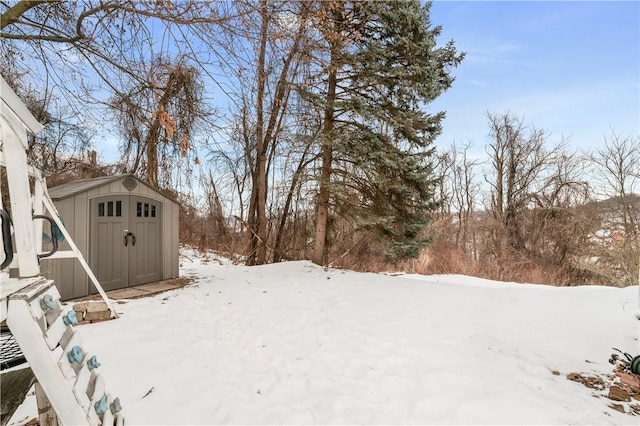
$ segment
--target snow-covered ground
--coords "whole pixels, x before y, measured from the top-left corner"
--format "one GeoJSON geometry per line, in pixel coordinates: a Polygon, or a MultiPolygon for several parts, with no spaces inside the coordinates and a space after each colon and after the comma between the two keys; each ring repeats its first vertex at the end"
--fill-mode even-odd
{"type": "MultiPolygon", "coordinates": [[[[565,378],[569,372],[611,374],[612,366],[607,362],[613,346],[634,354],[639,353],[638,288],[578,287],[570,288],[502,283],[463,276],[429,276],[372,274],[322,268],[307,262],[290,262],[257,267],[238,266],[222,260],[203,261],[192,254],[182,260],[181,275],[195,279],[189,287],[118,305],[121,319],[79,327],[88,349],[98,355],[109,392],[120,397],[129,425],[266,424],[638,424],[638,418],[609,408],[611,401],[592,390],[565,378]]],[[[37,416],[34,398],[30,396],[13,418],[13,424],[37,416]]]]}

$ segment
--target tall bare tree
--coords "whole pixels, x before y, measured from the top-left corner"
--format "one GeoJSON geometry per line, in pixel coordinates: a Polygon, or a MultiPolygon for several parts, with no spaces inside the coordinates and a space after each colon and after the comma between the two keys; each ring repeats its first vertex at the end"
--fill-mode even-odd
{"type": "Polygon", "coordinates": [[[123,155],[128,172],[135,173],[143,172],[148,184],[153,187],[159,187],[158,173],[160,168],[164,169],[171,166],[160,160],[159,156],[176,160],[187,156],[192,145],[194,136],[213,114],[203,102],[203,85],[197,69],[183,58],[175,62],[156,57],[150,64],[142,63],[138,66],[148,69],[146,81],[141,84],[134,80],[128,90],[122,90],[112,98],[110,104],[119,121],[124,143],[123,155]]]}
{"type": "MultiPolygon", "coordinates": [[[[151,114],[155,114],[155,123],[147,126],[149,130],[132,151],[134,169],[140,169],[142,151],[147,155],[143,165],[150,165],[148,179],[154,185],[158,184],[157,168],[153,165],[163,161],[154,157],[160,146],[155,146],[160,129],[171,129],[170,121],[185,121],[181,118],[170,116],[171,111],[159,109],[171,98],[175,99],[178,92],[186,95],[184,83],[194,68],[211,82],[204,87],[214,87],[220,78],[212,71],[217,51],[208,48],[213,32],[208,27],[223,28],[240,13],[235,7],[236,2],[205,2],[196,0],[139,2],[123,0],[26,1],[16,2],[0,2],[0,52],[4,55],[11,51],[23,52],[18,63],[19,70],[30,80],[46,86],[73,114],[76,123],[90,123],[95,130],[104,134],[111,130],[102,124],[114,102],[108,102],[109,98],[122,100],[140,95],[129,90],[135,86],[144,92],[155,91],[158,95],[157,109],[149,112],[141,123],[149,122],[151,114]],[[167,70],[166,64],[174,64],[174,70],[166,72],[166,77],[150,81],[152,74],[161,74],[160,68],[167,70]],[[163,58],[165,66],[158,66],[158,58],[163,58]],[[189,68],[189,73],[181,72],[189,68]]],[[[178,149],[172,153],[179,159],[184,150],[178,149]]],[[[125,139],[125,149],[129,141],[125,139]]]]}
{"type": "Polygon", "coordinates": [[[638,239],[640,214],[638,207],[638,197],[640,193],[640,136],[625,135],[619,132],[612,131],[610,136],[604,138],[604,147],[596,150],[588,156],[594,166],[593,171],[600,184],[603,195],[616,198],[623,213],[622,218],[624,230],[627,236],[632,239],[638,239]]]}
{"type": "Polygon", "coordinates": [[[229,139],[231,143],[240,143],[244,152],[244,157],[251,179],[248,208],[244,209],[247,218],[242,218],[249,233],[248,247],[245,251],[247,265],[263,264],[269,260],[271,219],[268,214],[271,189],[269,183],[274,175],[275,159],[278,154],[278,146],[283,142],[283,132],[290,133],[292,114],[290,110],[293,83],[298,73],[307,33],[309,29],[307,22],[309,11],[308,2],[301,1],[291,2],[260,0],[239,1],[236,8],[244,12],[224,34],[224,44],[217,47],[225,51],[225,60],[219,64],[229,76],[225,89],[233,99],[230,111],[234,116],[234,137],[229,139]]]}
{"type": "Polygon", "coordinates": [[[476,181],[476,170],[481,163],[479,159],[471,159],[469,152],[472,143],[467,143],[460,147],[455,143],[441,155],[438,172],[442,179],[441,188],[441,196],[445,199],[441,200],[441,205],[446,206],[445,214],[455,214],[456,220],[455,242],[457,246],[467,247],[469,243],[469,233],[470,223],[478,202],[478,197],[480,190],[479,185],[476,181]]]}
{"type": "Polygon", "coordinates": [[[517,251],[525,249],[525,237],[518,221],[521,214],[530,204],[536,195],[543,187],[548,171],[562,147],[562,143],[550,147],[546,146],[548,134],[544,130],[525,126],[523,120],[508,113],[500,115],[488,112],[487,116],[490,130],[490,140],[486,147],[490,163],[490,172],[484,176],[489,186],[491,194],[490,210],[498,226],[494,235],[496,254],[509,247],[517,251]]]}
{"type": "Polygon", "coordinates": [[[598,270],[604,269],[611,276],[615,277],[616,284],[621,286],[634,285],[637,280],[636,275],[640,264],[640,136],[627,135],[612,130],[612,134],[604,139],[604,147],[590,153],[589,158],[593,167],[593,173],[599,185],[600,196],[607,199],[600,204],[606,206],[604,216],[603,231],[607,237],[603,242],[599,258],[600,265],[596,265],[598,270]]]}

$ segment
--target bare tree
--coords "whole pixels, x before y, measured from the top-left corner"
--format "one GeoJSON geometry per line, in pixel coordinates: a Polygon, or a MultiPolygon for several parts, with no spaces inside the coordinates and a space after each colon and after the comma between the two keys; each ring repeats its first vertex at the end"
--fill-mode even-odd
{"type": "Polygon", "coordinates": [[[436,165],[436,174],[440,176],[439,195],[440,214],[436,220],[439,225],[433,229],[438,232],[437,238],[449,241],[473,259],[477,259],[478,251],[475,226],[473,226],[479,203],[480,186],[477,181],[476,171],[481,164],[480,159],[472,159],[469,151],[472,146],[471,141],[459,147],[455,142],[438,156],[438,161],[436,165]]]}
{"type": "Polygon", "coordinates": [[[175,185],[167,168],[158,170],[164,164],[180,162],[185,156],[197,162],[196,139],[202,139],[187,122],[194,112],[183,114],[189,105],[175,101],[184,99],[198,107],[210,101],[210,87],[218,87],[220,78],[215,72],[218,50],[209,48],[217,42],[227,25],[249,9],[235,7],[239,2],[205,2],[197,0],[136,2],[119,0],[34,1],[27,0],[19,2],[0,2],[0,55],[18,51],[17,69],[30,81],[36,81],[61,102],[75,119],[67,124],[76,125],[91,123],[94,131],[105,134],[111,130],[103,124],[111,106],[118,105],[122,127],[124,157],[128,160],[127,171],[141,172],[154,187],[165,180],[164,185],[175,185]],[[205,79],[206,93],[198,89],[205,79]],[[129,100],[152,99],[139,104],[129,100]],[[181,111],[176,111],[175,105],[183,105],[181,111]]]}
{"type": "MultiPolygon", "coordinates": [[[[218,41],[217,48],[225,53],[225,58],[219,64],[229,77],[225,89],[232,99],[231,109],[233,132],[229,142],[235,146],[230,149],[242,148],[244,164],[248,173],[250,189],[243,196],[248,195],[248,205],[242,205],[243,214],[239,219],[248,232],[248,244],[245,251],[247,265],[262,264],[269,261],[274,231],[279,232],[273,225],[271,214],[281,209],[269,204],[277,201],[272,185],[280,159],[279,147],[290,135],[295,124],[291,106],[293,83],[297,77],[305,46],[307,33],[310,29],[307,20],[309,12],[309,2],[292,2],[257,0],[237,1],[236,8],[243,12],[236,20],[232,20],[222,36],[223,44],[218,41]]],[[[216,148],[216,156],[228,150],[216,148]]]]}
{"type": "MultiPolygon", "coordinates": [[[[187,157],[193,144],[194,135],[201,129],[204,123],[208,123],[213,113],[203,102],[203,85],[196,68],[183,58],[175,62],[157,58],[149,64],[139,64],[139,67],[148,69],[145,83],[141,84],[134,80],[126,91],[122,91],[111,100],[110,104],[117,116],[124,142],[123,154],[128,173],[139,173],[143,171],[148,184],[153,187],[159,187],[159,169],[170,167],[181,158],[187,157]],[[161,161],[160,154],[165,158],[172,159],[169,163],[161,161]]],[[[171,182],[164,182],[165,186],[171,182]]]]}
{"type": "Polygon", "coordinates": [[[546,143],[548,135],[543,129],[527,128],[522,120],[508,113],[500,115],[487,112],[490,130],[490,141],[487,146],[490,172],[485,175],[485,181],[489,184],[491,195],[491,202],[489,209],[499,226],[495,231],[494,240],[497,254],[508,247],[517,251],[525,249],[525,236],[519,225],[518,218],[544,186],[548,172],[561,150],[563,143],[547,148],[546,143]]]}
{"type": "Polygon", "coordinates": [[[544,183],[534,195],[531,208],[522,219],[525,224],[527,254],[542,265],[549,265],[561,268],[574,284],[584,283],[590,278],[581,271],[580,263],[576,260],[589,255],[591,245],[590,237],[598,228],[600,221],[598,214],[593,214],[587,206],[591,201],[591,189],[586,177],[586,166],[583,156],[576,153],[570,154],[560,150],[557,155],[551,159],[544,183]]]}
{"type": "Polygon", "coordinates": [[[477,159],[473,160],[469,158],[469,150],[472,143],[468,143],[459,148],[454,144],[451,148],[450,154],[452,158],[453,166],[451,169],[451,180],[454,210],[457,216],[457,220],[459,225],[456,234],[456,244],[459,246],[467,247],[469,243],[469,227],[476,205],[479,192],[479,186],[475,181],[475,171],[481,162],[477,159]]]}
{"type": "Polygon", "coordinates": [[[77,93],[93,85],[89,77],[97,77],[117,94],[120,76],[124,75],[144,81],[143,76],[136,73],[139,67],[131,66],[160,53],[162,49],[195,53],[197,44],[184,35],[197,37],[199,26],[216,25],[223,26],[238,15],[232,3],[223,2],[206,2],[191,0],[176,2],[163,1],[145,2],[132,2],[124,0],[81,0],[72,2],[24,0],[16,3],[0,1],[0,38],[5,45],[15,43],[29,53],[24,59],[25,66],[38,63],[52,83],[68,90],[73,86],[77,93]],[[154,44],[154,37],[163,38],[164,46],[154,44]]]}
{"type": "Polygon", "coordinates": [[[310,164],[318,158],[313,154],[312,149],[317,135],[303,138],[307,140],[302,152],[297,158],[297,161],[286,192],[285,201],[281,211],[280,218],[275,234],[275,240],[273,252],[273,261],[278,262],[282,260],[285,252],[284,243],[286,226],[290,216],[295,197],[300,197],[300,193],[307,169],[310,164]]]}
{"type": "Polygon", "coordinates": [[[605,139],[604,147],[588,154],[593,168],[592,172],[599,186],[600,195],[606,197],[600,204],[604,219],[599,236],[600,244],[598,265],[589,265],[598,270],[604,270],[610,276],[615,277],[616,284],[622,286],[633,285],[637,282],[636,276],[640,262],[640,197],[638,185],[640,181],[640,136],[625,135],[612,130],[611,136],[605,139]]]}
{"type": "Polygon", "coordinates": [[[8,49],[0,64],[0,72],[5,80],[13,89],[40,123],[45,126],[42,132],[35,136],[29,136],[27,155],[30,163],[41,170],[46,174],[50,184],[56,184],[63,183],[73,178],[82,178],[100,176],[108,169],[98,165],[95,155],[90,154],[90,140],[95,132],[87,126],[74,120],[74,113],[68,106],[60,103],[56,95],[47,87],[36,87],[30,84],[24,77],[24,73],[19,70],[18,59],[21,53],[13,49],[8,49]]]}
{"type": "Polygon", "coordinates": [[[611,137],[604,137],[604,147],[589,154],[589,158],[593,164],[593,173],[599,182],[604,196],[614,197],[622,210],[622,222],[626,235],[633,240],[638,238],[638,225],[640,213],[638,206],[638,198],[640,191],[640,136],[623,135],[612,130],[611,137]]]}

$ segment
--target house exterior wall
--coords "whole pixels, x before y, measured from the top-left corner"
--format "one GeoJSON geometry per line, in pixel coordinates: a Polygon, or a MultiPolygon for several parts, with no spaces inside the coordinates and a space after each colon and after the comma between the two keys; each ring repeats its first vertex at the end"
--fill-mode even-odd
{"type": "MultiPolygon", "coordinates": [[[[75,243],[87,262],[89,261],[90,227],[90,205],[92,199],[110,195],[135,195],[162,202],[162,250],[162,279],[169,279],[178,277],[179,271],[179,261],[178,257],[179,239],[178,233],[179,225],[179,205],[174,201],[136,179],[137,186],[130,191],[123,186],[123,178],[71,196],[53,201],[75,243]]],[[[44,276],[54,279],[59,289],[63,300],[83,297],[89,295],[89,278],[78,260],[74,258],[49,260],[43,259],[41,266],[41,271],[44,276]]],[[[59,245],[59,250],[71,250],[66,241],[59,245]]]]}

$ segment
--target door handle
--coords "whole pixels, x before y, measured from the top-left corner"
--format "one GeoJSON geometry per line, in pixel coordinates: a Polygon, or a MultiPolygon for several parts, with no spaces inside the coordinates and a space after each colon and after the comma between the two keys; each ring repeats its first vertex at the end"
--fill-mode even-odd
{"type": "Polygon", "coordinates": [[[46,216],[42,215],[33,215],[33,219],[43,219],[48,221],[50,225],[51,229],[52,241],[51,240],[52,245],[52,249],[50,252],[38,255],[38,259],[45,258],[50,256],[54,254],[58,249],[58,241],[55,235],[60,232],[59,229],[51,217],[46,216]]]}
{"type": "Polygon", "coordinates": [[[13,257],[13,249],[11,233],[11,219],[7,212],[1,209],[0,210],[0,218],[2,230],[3,246],[3,250],[5,255],[5,259],[0,266],[0,270],[4,269],[12,263],[13,257]]]}
{"type": "Polygon", "coordinates": [[[127,230],[125,230],[124,241],[124,245],[125,247],[128,246],[129,241],[129,237],[131,237],[132,242],[132,246],[135,246],[136,240],[135,234],[127,230]]]}

